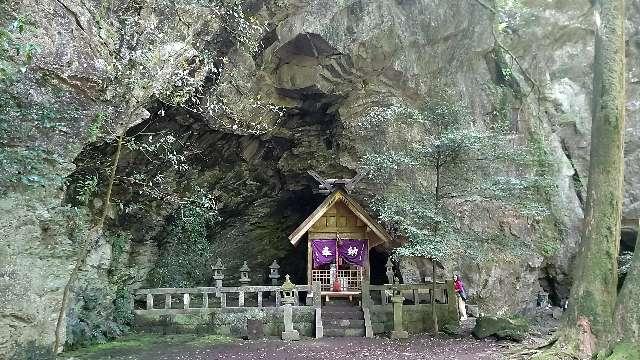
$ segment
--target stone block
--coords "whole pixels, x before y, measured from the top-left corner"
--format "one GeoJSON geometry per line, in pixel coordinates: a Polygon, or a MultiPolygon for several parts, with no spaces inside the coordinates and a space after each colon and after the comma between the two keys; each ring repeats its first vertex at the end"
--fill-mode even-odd
{"type": "Polygon", "coordinates": [[[392,339],[407,339],[408,337],[408,332],[403,330],[395,330],[391,332],[390,337],[392,339]]]}
{"type": "Polygon", "coordinates": [[[282,340],[287,341],[295,341],[300,340],[300,336],[298,331],[296,330],[292,330],[288,331],[283,331],[282,334],[282,340]]]}
{"type": "Polygon", "coordinates": [[[495,337],[499,339],[509,340],[519,342],[523,341],[528,333],[528,326],[526,323],[519,321],[514,321],[510,319],[498,317],[481,317],[476,320],[476,324],[472,332],[473,336],[479,339],[490,337],[495,337]]]}
{"type": "Polygon", "coordinates": [[[480,317],[480,314],[478,305],[474,305],[466,304],[466,311],[468,316],[476,318],[480,317]]]}

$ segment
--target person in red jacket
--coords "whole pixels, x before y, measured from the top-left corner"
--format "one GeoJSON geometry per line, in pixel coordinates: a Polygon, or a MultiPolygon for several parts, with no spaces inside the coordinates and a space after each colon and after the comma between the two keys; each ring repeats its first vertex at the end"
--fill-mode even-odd
{"type": "Polygon", "coordinates": [[[456,293],[456,296],[458,307],[460,318],[460,320],[467,320],[466,307],[466,302],[467,298],[466,293],[463,282],[461,280],[460,276],[456,275],[454,277],[454,289],[456,293]]]}

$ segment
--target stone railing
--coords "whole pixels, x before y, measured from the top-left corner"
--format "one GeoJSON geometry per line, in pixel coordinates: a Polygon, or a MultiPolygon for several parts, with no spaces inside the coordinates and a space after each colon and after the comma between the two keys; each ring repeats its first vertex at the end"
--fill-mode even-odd
{"type": "Polygon", "coordinates": [[[411,302],[415,305],[422,304],[430,304],[433,297],[437,305],[447,305],[454,301],[453,286],[450,280],[445,282],[436,282],[435,287],[435,296],[432,296],[432,284],[428,283],[422,284],[399,284],[371,285],[365,286],[369,293],[369,305],[385,305],[389,303],[391,297],[395,291],[400,293],[407,301],[411,302]]]}
{"type": "Polygon", "coordinates": [[[452,281],[435,282],[435,294],[432,294],[432,283],[416,284],[401,284],[371,285],[363,283],[362,305],[365,316],[365,328],[367,336],[391,331],[392,337],[403,338],[407,336],[407,329],[411,333],[417,333],[428,331],[431,326],[431,311],[435,310],[441,324],[451,321],[457,321],[457,311],[456,300],[452,281]]]}
{"type": "MultiPolygon", "coordinates": [[[[161,312],[166,314],[190,312],[200,312],[214,309],[227,308],[251,308],[278,307],[282,305],[282,286],[240,286],[238,287],[211,287],[139,289],[134,294],[135,299],[140,300],[146,304],[134,310],[136,314],[142,314],[148,312],[161,312]]],[[[313,306],[314,301],[311,285],[295,285],[293,292],[294,306],[313,306]],[[300,301],[301,296],[305,299],[302,305],[300,301]]]]}

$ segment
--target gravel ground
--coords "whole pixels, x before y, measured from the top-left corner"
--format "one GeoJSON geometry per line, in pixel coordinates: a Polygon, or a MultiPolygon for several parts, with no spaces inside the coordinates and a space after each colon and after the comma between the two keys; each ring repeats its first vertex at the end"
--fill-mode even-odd
{"type": "Polygon", "coordinates": [[[488,360],[501,359],[502,346],[494,341],[480,341],[469,338],[433,337],[426,335],[417,335],[405,340],[393,340],[386,338],[337,338],[309,339],[288,343],[274,339],[254,341],[238,341],[210,346],[188,346],[175,344],[169,345],[160,344],[151,349],[138,351],[131,349],[109,353],[94,354],[90,359],[128,359],[151,360],[187,359],[191,360],[236,359],[240,360],[249,359],[313,360],[364,359],[383,359],[387,360],[404,359],[437,360],[488,360]]]}

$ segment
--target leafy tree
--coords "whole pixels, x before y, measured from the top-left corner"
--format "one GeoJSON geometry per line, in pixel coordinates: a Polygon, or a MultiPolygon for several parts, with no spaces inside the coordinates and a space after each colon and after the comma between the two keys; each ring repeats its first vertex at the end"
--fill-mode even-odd
{"type": "MultiPolygon", "coordinates": [[[[393,103],[387,106],[374,107],[363,119],[361,126],[387,135],[385,140],[389,145],[380,144],[363,158],[362,167],[383,189],[371,205],[380,214],[380,218],[392,227],[396,234],[406,239],[408,243],[396,250],[398,256],[422,256],[431,260],[435,275],[435,264],[459,256],[478,256],[477,249],[484,247],[483,236],[461,226],[458,206],[464,203],[487,204],[496,207],[517,209],[524,215],[540,218],[547,212],[538,204],[539,192],[548,187],[548,180],[531,173],[526,168],[531,165],[525,146],[517,145],[522,139],[511,133],[501,124],[485,127],[474,122],[463,103],[451,100],[452,94],[443,93],[426,100],[418,110],[405,104],[393,103]]],[[[434,331],[438,328],[435,309],[433,305],[434,331]]]]}
{"type": "Polygon", "coordinates": [[[160,254],[157,262],[148,277],[150,286],[155,287],[179,287],[208,286],[211,274],[206,271],[213,257],[213,249],[207,238],[207,226],[210,221],[210,212],[195,207],[188,206],[175,212],[173,221],[171,223],[166,239],[160,247],[160,254]]]}

